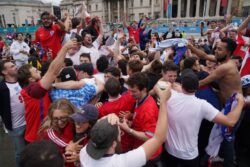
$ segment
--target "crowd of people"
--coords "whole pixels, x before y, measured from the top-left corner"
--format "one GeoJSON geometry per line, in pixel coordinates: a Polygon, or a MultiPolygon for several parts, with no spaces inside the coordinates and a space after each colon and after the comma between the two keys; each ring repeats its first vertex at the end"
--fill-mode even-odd
{"type": "Polygon", "coordinates": [[[71,18],[67,14],[61,20],[48,12],[43,12],[41,16],[42,26],[36,31],[34,40],[31,36],[24,37],[23,33],[17,32],[10,43],[6,43],[0,37],[0,73],[2,77],[0,84],[0,115],[6,131],[14,143],[16,163],[16,167],[72,167],[95,167],[99,166],[116,167],[141,167],[211,167],[220,164],[225,167],[249,167],[250,146],[248,129],[250,125],[250,37],[249,16],[237,27],[230,23],[230,19],[226,20],[210,21],[207,31],[201,23],[201,35],[204,40],[182,34],[178,31],[161,34],[147,27],[150,20],[143,16],[139,22],[134,21],[129,25],[124,17],[123,28],[114,28],[110,35],[104,34],[101,18],[88,15],[85,4],[81,9],[82,18],[71,18]],[[123,30],[127,28],[128,34],[123,30]]]}

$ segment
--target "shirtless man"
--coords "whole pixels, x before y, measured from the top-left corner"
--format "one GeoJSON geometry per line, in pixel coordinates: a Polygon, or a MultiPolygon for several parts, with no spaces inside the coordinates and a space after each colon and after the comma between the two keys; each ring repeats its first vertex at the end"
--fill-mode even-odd
{"type": "Polygon", "coordinates": [[[239,72],[235,63],[230,58],[237,45],[233,40],[229,39],[223,39],[219,42],[215,51],[215,55],[208,55],[204,52],[196,48],[190,44],[188,44],[188,48],[194,53],[201,58],[204,59],[215,62],[218,62],[218,67],[207,77],[199,82],[199,87],[209,84],[214,81],[217,80],[219,85],[220,91],[221,101],[224,105],[226,101],[233,93],[237,92],[241,92],[241,88],[240,77],[239,72]]]}

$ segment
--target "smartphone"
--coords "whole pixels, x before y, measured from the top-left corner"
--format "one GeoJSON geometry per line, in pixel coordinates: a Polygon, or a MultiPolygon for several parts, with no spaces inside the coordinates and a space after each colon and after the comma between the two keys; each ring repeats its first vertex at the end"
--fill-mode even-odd
{"type": "Polygon", "coordinates": [[[61,19],[61,10],[59,6],[53,6],[53,14],[59,19],[61,19]]]}

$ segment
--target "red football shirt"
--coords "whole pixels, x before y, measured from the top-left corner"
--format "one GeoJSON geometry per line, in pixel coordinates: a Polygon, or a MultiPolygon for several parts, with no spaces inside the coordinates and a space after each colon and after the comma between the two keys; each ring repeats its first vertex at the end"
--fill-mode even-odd
{"type": "Polygon", "coordinates": [[[42,88],[39,82],[37,82],[29,85],[21,90],[21,94],[23,98],[24,102],[25,112],[26,128],[25,135],[25,140],[29,142],[33,142],[37,139],[38,135],[37,136],[38,131],[43,119],[48,115],[48,109],[51,102],[48,92],[46,89],[42,88]]]}
{"type": "MultiPolygon", "coordinates": [[[[137,105],[134,111],[134,117],[132,122],[132,126],[131,128],[137,131],[140,131],[146,133],[144,134],[150,138],[154,136],[156,125],[158,118],[158,113],[159,111],[157,105],[154,100],[151,96],[148,96],[138,107],[137,105]]],[[[133,149],[140,147],[144,142],[144,141],[138,139],[131,136],[131,138],[133,138],[133,149]]],[[[160,155],[162,150],[162,146],[161,148],[157,150],[157,152],[149,159],[153,159],[160,155]]]]}
{"type": "Polygon", "coordinates": [[[136,100],[131,96],[129,92],[127,92],[118,99],[114,101],[110,101],[105,103],[98,109],[99,111],[99,117],[102,117],[107,115],[111,113],[115,113],[118,117],[120,111],[133,111],[134,105],[136,100]]]}
{"type": "Polygon", "coordinates": [[[127,30],[128,28],[129,38],[134,38],[137,44],[139,43],[139,34],[141,30],[141,28],[139,28],[135,30],[134,30],[129,26],[128,25],[127,30]]]}
{"type": "MultiPolygon", "coordinates": [[[[64,127],[66,128],[62,129],[61,128],[62,132],[60,134],[58,131],[54,130],[51,128],[47,129],[47,130],[43,135],[42,139],[49,140],[56,144],[56,145],[58,149],[62,155],[65,153],[65,148],[69,143],[69,142],[73,140],[74,130],[74,124],[70,122],[64,127]]],[[[74,164],[75,163],[69,163],[65,162],[65,167],[75,167],[74,164]]]]}
{"type": "Polygon", "coordinates": [[[52,50],[52,58],[54,59],[57,55],[57,54],[61,48],[61,45],[62,37],[64,33],[57,24],[53,24],[51,28],[49,29],[44,28],[43,26],[38,28],[35,34],[36,38],[36,42],[40,42],[41,46],[45,49],[45,56],[44,54],[43,59],[44,61],[47,60],[47,54],[46,54],[49,50],[52,50]]]}

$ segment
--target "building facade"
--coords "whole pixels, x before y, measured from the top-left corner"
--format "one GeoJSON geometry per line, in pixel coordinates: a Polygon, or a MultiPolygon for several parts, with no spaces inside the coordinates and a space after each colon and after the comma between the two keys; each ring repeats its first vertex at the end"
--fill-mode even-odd
{"type": "MultiPolygon", "coordinates": [[[[183,20],[206,19],[223,19],[225,14],[230,14],[234,7],[239,7],[247,11],[250,7],[248,0],[85,0],[85,4],[87,5],[88,11],[91,15],[98,16],[102,18],[106,23],[117,23],[121,22],[126,16],[128,21],[139,20],[143,15],[153,18],[161,20],[183,20]],[[168,5],[165,5],[166,1],[168,2],[168,5]]],[[[63,12],[68,11],[72,16],[76,10],[82,2],[82,0],[63,0],[61,3],[61,8],[63,12]]]]}
{"type": "Polygon", "coordinates": [[[15,25],[15,26],[34,25],[40,20],[40,14],[44,11],[51,11],[51,4],[45,4],[40,1],[32,0],[18,0],[12,1],[4,0],[0,0],[0,27],[11,27],[15,25]]]}

